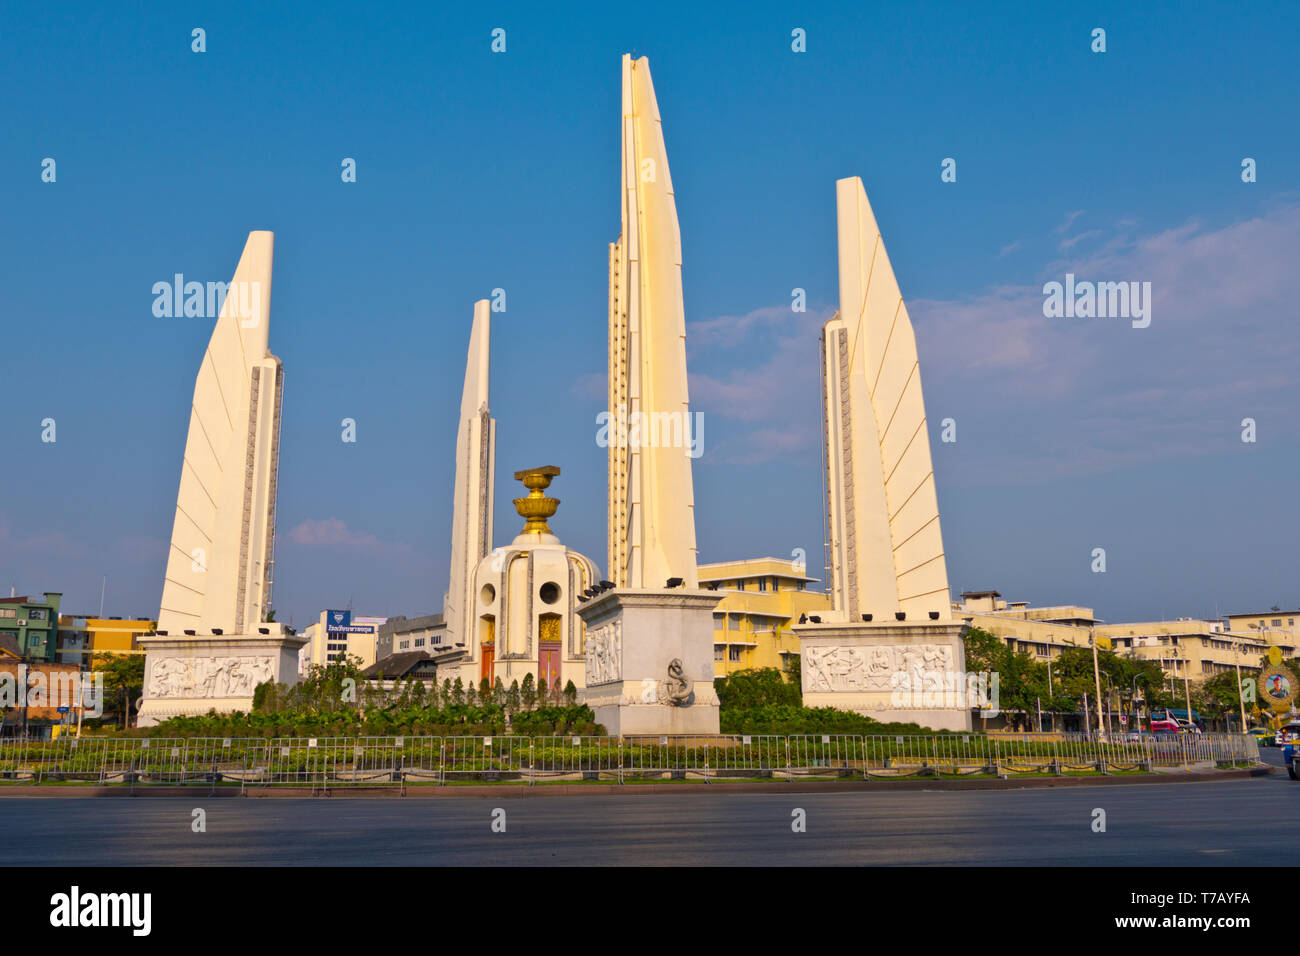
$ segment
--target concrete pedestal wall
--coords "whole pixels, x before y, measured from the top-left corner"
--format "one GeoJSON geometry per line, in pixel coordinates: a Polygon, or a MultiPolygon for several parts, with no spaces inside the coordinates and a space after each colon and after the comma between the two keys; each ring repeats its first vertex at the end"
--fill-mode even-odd
{"type": "Polygon", "coordinates": [[[306,639],[283,632],[275,633],[276,625],[269,625],[273,633],[267,635],[159,636],[139,638],[139,642],[146,650],[144,691],[139,713],[138,727],[150,727],[171,717],[202,715],[212,711],[219,713],[252,712],[254,689],[261,683],[271,680],[289,685],[297,683],[298,651],[307,643],[306,639]]]}
{"type": "Polygon", "coordinates": [[[579,700],[592,708],[596,719],[612,735],[663,734],[717,734],[719,730],[719,702],[713,687],[713,611],[721,597],[714,591],[681,588],[646,590],[613,589],[577,607],[586,625],[586,683],[579,700]],[[674,661],[680,662],[680,675],[669,670],[674,661]]]}
{"type": "Polygon", "coordinates": [[[937,730],[971,730],[972,722],[964,650],[965,623],[945,621],[930,623],[832,623],[796,625],[794,629],[800,640],[803,701],[806,707],[828,706],[861,714],[882,722],[911,722],[937,730]]]}

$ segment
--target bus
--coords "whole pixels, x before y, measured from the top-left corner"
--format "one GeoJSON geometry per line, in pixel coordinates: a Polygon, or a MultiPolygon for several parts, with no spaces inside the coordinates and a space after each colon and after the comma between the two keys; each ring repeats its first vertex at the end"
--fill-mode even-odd
{"type": "Polygon", "coordinates": [[[1152,710],[1150,717],[1152,731],[1204,733],[1205,725],[1202,716],[1193,710],[1189,721],[1187,709],[1171,708],[1157,708],[1152,710]]]}

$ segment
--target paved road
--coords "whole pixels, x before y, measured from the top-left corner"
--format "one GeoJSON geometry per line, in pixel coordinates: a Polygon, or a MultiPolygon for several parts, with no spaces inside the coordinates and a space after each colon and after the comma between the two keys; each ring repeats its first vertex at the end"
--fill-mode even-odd
{"type": "Polygon", "coordinates": [[[1282,759],[1282,749],[1278,747],[1262,747],[1259,751],[1264,762],[1276,767],[1280,768],[1285,766],[1282,759]]]}
{"type": "Polygon", "coordinates": [[[1280,822],[1295,819],[1300,787],[1282,775],[1222,782],[1000,791],[799,794],[733,793],[528,798],[332,799],[76,798],[0,797],[0,864],[111,865],[534,865],[538,864],[649,865],[888,865],[1254,865],[1275,856],[1280,822]],[[191,831],[193,808],[207,810],[207,833],[191,831]],[[792,833],[792,809],[807,811],[807,833],[792,833]],[[506,833],[494,833],[490,827],[495,806],[506,812],[506,833]],[[1092,832],[1093,808],[1106,810],[1107,831],[1092,832]]]}

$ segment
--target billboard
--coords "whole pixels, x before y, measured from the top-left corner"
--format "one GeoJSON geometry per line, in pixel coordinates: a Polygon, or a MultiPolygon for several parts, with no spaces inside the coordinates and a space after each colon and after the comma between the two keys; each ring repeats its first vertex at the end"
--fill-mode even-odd
{"type": "Polygon", "coordinates": [[[332,634],[361,633],[374,633],[375,629],[373,625],[352,625],[352,610],[326,610],[326,632],[332,634]]]}

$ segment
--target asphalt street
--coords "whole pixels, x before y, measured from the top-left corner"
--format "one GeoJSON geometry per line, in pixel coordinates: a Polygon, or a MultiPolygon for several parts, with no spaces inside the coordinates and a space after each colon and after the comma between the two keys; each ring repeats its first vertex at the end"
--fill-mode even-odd
{"type": "Polygon", "coordinates": [[[208,798],[86,798],[0,797],[0,865],[217,865],[728,865],[1098,865],[1187,866],[1256,865],[1279,856],[1272,852],[1296,815],[1300,784],[1275,776],[1210,782],[953,792],[934,791],[786,794],[756,792],[514,798],[208,798]],[[205,810],[206,832],[194,832],[195,809],[205,810]],[[1098,810],[1104,811],[1105,832],[1094,830],[1098,810]],[[800,817],[806,831],[794,832],[800,817]]]}

